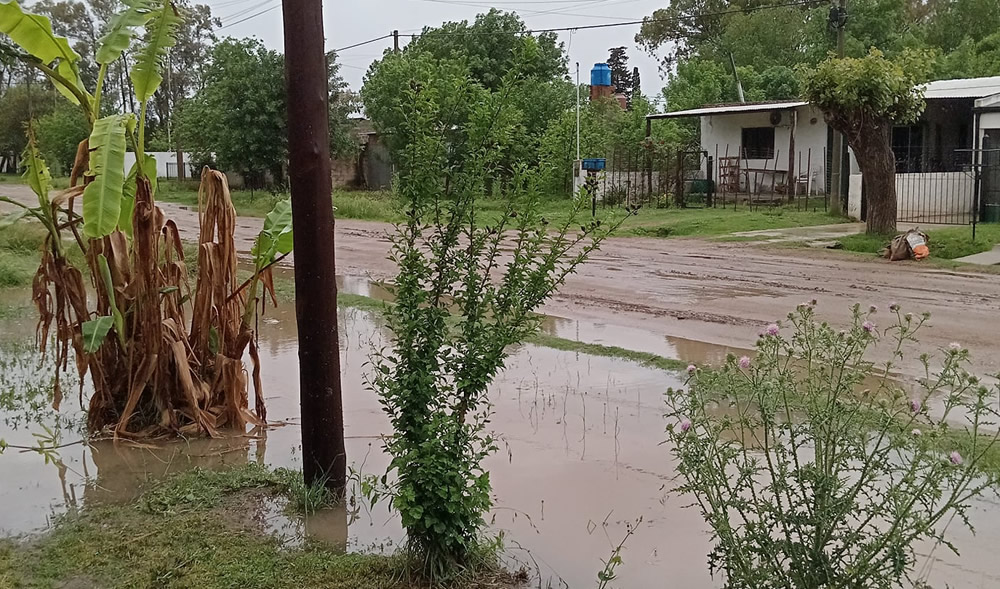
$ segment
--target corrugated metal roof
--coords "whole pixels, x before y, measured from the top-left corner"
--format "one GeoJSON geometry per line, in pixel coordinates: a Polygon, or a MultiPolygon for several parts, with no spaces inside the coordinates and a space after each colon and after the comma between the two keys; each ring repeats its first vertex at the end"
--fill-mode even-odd
{"type": "Polygon", "coordinates": [[[945,80],[930,82],[925,88],[925,99],[970,98],[980,98],[1000,93],[1000,76],[965,79],[945,80]]]}
{"type": "Polygon", "coordinates": [[[773,102],[766,102],[711,106],[681,111],[648,115],[646,119],[658,119],[726,114],[795,109],[810,104],[804,101],[775,101],[773,102]]]}

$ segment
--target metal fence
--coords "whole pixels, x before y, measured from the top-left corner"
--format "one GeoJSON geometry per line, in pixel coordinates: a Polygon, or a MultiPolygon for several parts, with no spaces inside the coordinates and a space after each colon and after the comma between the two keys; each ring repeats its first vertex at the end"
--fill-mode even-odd
{"type": "Polygon", "coordinates": [[[743,210],[776,207],[790,207],[800,210],[825,210],[829,204],[828,177],[821,171],[829,169],[826,152],[817,155],[808,150],[797,154],[797,169],[806,171],[790,179],[787,169],[789,158],[783,157],[784,167],[779,153],[761,163],[728,153],[717,146],[714,151],[699,149],[685,149],[670,151],[644,145],[637,147],[617,147],[608,154],[606,168],[598,182],[598,194],[605,207],[635,205],[666,207],[739,209],[743,210]]]}

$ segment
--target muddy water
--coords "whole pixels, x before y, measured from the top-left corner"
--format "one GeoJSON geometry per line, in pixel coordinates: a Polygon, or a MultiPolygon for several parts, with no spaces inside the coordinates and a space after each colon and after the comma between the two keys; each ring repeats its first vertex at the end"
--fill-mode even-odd
{"type": "MultiPolygon", "coordinates": [[[[682,384],[675,375],[618,360],[527,345],[517,350],[491,390],[496,414],[491,424],[503,439],[500,452],[488,461],[497,502],[489,518],[494,529],[505,533],[511,562],[529,567],[537,575],[536,586],[595,587],[597,570],[624,534],[628,524],[642,518],[636,534],[627,542],[616,586],[632,588],[715,588],[705,564],[711,540],[696,510],[683,508],[691,501],[669,494],[675,470],[669,447],[658,445],[664,438],[662,391],[682,384]]],[[[287,306],[261,321],[263,375],[271,428],[221,440],[196,440],[145,447],[116,446],[108,442],[62,448],[60,464],[46,466],[37,455],[9,450],[0,460],[0,533],[15,534],[44,528],[52,516],[87,504],[122,501],[134,497],[147,482],[192,467],[218,468],[254,461],[276,466],[300,467],[295,326],[291,308],[287,306]]],[[[380,451],[379,437],[389,430],[374,395],[365,389],[362,376],[369,349],[387,338],[377,319],[363,310],[341,311],[347,451],[355,468],[368,473],[382,473],[388,460],[380,451]]],[[[264,502],[251,508],[246,516],[294,545],[306,534],[351,550],[392,550],[404,538],[398,523],[381,506],[371,511],[359,506],[329,511],[304,521],[284,517],[279,506],[264,502]]],[[[999,504],[984,500],[974,505],[972,518],[980,533],[976,539],[954,527],[955,542],[964,554],[961,560],[937,549],[930,579],[940,587],[992,587],[1000,584],[1000,565],[992,554],[1000,543],[999,504]]],[[[4,367],[0,391],[17,388],[45,401],[47,380],[27,348],[5,343],[0,352],[4,367]]],[[[606,326],[550,321],[557,333],[605,343],[671,354],[662,340],[606,326]]],[[[11,443],[30,444],[36,427],[28,416],[17,421],[13,412],[1,410],[0,436],[11,443]]],[[[79,439],[79,406],[69,393],[63,407],[62,442],[79,439]]],[[[668,341],[677,356],[714,358],[726,351],[701,348],[694,342],[668,341]]],[[[37,405],[36,419],[51,424],[52,415],[37,405]]]]}

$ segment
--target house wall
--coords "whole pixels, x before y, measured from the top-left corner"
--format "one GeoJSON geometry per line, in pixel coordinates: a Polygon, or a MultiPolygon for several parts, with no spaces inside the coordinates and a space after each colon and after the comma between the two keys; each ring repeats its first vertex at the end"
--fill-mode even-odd
{"type": "MultiPolygon", "coordinates": [[[[176,163],[176,152],[145,152],[156,158],[157,178],[168,178],[168,163],[171,164],[169,177],[177,178],[176,163]]],[[[184,164],[187,172],[186,177],[189,179],[196,179],[200,176],[200,172],[196,173],[190,163],[190,155],[183,152],[184,164]]],[[[134,152],[126,152],[125,157],[125,173],[127,174],[131,169],[135,162],[136,157],[134,152]]]]}
{"type": "MultiPolygon", "coordinates": [[[[896,173],[897,209],[897,220],[901,222],[930,223],[970,223],[975,193],[975,183],[974,174],[967,172],[929,172],[927,173],[896,173]]],[[[850,179],[850,188],[848,204],[848,214],[852,219],[860,220],[861,214],[862,174],[852,173],[850,179]]]]}
{"type": "MultiPolygon", "coordinates": [[[[796,176],[803,176],[808,166],[810,184],[812,193],[825,192],[826,156],[828,128],[820,111],[810,105],[797,108],[797,123],[795,129],[795,164],[796,176]]],[[[719,178],[719,158],[734,157],[741,154],[742,128],[771,126],[769,110],[764,112],[723,114],[701,117],[701,146],[713,160],[713,178],[719,178]]],[[[742,167],[788,170],[789,158],[789,141],[792,129],[791,111],[783,111],[782,123],[775,127],[775,158],[766,160],[760,159],[743,160],[742,167]]]]}

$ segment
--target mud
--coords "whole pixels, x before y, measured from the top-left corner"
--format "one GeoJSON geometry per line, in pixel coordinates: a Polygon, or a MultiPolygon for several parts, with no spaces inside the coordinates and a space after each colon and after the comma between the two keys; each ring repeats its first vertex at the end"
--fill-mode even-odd
{"type": "MultiPolygon", "coordinates": [[[[606,242],[600,253],[568,280],[557,297],[542,309],[547,314],[603,325],[640,330],[658,337],[666,336],[736,348],[751,348],[761,327],[783,317],[799,303],[816,298],[822,318],[843,325],[853,302],[878,305],[883,314],[878,323],[888,325],[887,306],[894,301],[913,313],[931,311],[933,328],[921,337],[923,350],[931,352],[958,341],[972,351],[975,372],[986,375],[1000,372],[994,326],[1000,313],[1000,276],[944,270],[917,263],[891,263],[875,259],[853,259],[818,251],[802,251],[741,243],[683,239],[614,238],[606,242]]],[[[385,280],[395,273],[391,262],[385,258],[388,251],[387,224],[352,220],[337,221],[337,264],[341,274],[385,280]]],[[[188,207],[162,202],[166,214],[175,219],[184,236],[195,238],[198,213],[188,207]]],[[[239,218],[236,245],[248,252],[261,223],[261,219],[239,218]]],[[[5,185],[2,192],[30,203],[33,197],[25,186],[5,185]]],[[[922,370],[918,360],[912,357],[902,369],[906,376],[918,376],[922,370]]]]}
{"type": "MultiPolygon", "coordinates": [[[[673,494],[675,470],[670,448],[659,444],[665,439],[662,394],[667,387],[683,385],[679,376],[624,361],[527,345],[517,350],[490,392],[495,411],[493,426],[502,436],[501,450],[488,461],[497,503],[489,518],[492,528],[505,534],[509,563],[534,571],[533,587],[593,587],[602,562],[625,534],[626,526],[642,517],[637,533],[626,544],[616,586],[640,589],[662,587],[708,588],[720,586],[707,573],[708,532],[689,499],[673,494]]],[[[10,450],[0,458],[0,534],[17,534],[45,529],[54,515],[92,504],[127,501],[163,475],[195,467],[220,468],[254,461],[276,466],[300,467],[296,337],[293,309],[285,306],[261,324],[261,356],[271,427],[220,440],[200,439],[134,446],[104,442],[63,448],[58,463],[46,465],[38,455],[10,450]]],[[[404,539],[399,523],[381,505],[370,510],[357,502],[304,519],[286,516],[281,503],[260,495],[237,504],[233,525],[275,534],[288,546],[299,545],[306,536],[326,541],[333,549],[391,551],[404,539]]],[[[362,377],[370,346],[386,340],[378,318],[362,310],[341,310],[347,445],[352,467],[367,473],[382,473],[388,460],[380,450],[380,437],[390,429],[374,395],[365,388],[362,377]]],[[[1000,540],[1000,504],[981,500],[972,510],[979,537],[951,528],[962,559],[939,547],[931,560],[931,581],[957,588],[993,587],[1000,583],[1000,565],[992,555],[1000,540]]],[[[726,351],[681,339],[636,341],[640,334],[600,324],[550,318],[549,329],[560,335],[593,338],[614,345],[623,338],[641,347],[671,346],[679,354],[711,360],[726,351]]],[[[23,348],[4,346],[0,353],[25,383],[38,382],[37,389],[44,392],[45,374],[23,348]]],[[[27,444],[38,427],[22,422],[16,427],[0,423],[0,437],[27,444]]],[[[64,444],[80,438],[79,430],[67,425],[61,430],[64,444]]],[[[68,416],[80,413],[71,394],[62,410],[68,416]]],[[[365,288],[359,279],[352,288],[365,288]]]]}

